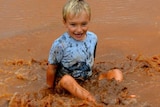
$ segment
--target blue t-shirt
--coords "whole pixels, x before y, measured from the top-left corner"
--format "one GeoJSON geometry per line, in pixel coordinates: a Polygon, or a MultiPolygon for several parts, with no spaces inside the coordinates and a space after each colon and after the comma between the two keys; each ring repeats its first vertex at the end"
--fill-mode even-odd
{"type": "Polygon", "coordinates": [[[58,75],[62,77],[63,75],[68,74],[78,79],[86,79],[90,76],[92,75],[92,68],[94,61],[95,53],[97,42],[97,37],[93,32],[89,32],[89,30],[86,34],[86,38],[83,40],[82,41],[78,41],[74,39],[66,32],[64,34],[54,41],[50,50],[48,61],[49,61],[49,64],[54,64],[58,65],[58,67],[57,71],[58,75]]]}

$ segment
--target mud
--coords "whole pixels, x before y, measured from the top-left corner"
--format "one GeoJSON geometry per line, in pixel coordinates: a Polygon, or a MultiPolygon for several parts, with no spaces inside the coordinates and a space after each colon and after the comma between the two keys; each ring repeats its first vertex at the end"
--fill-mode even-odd
{"type": "Polygon", "coordinates": [[[159,79],[156,77],[160,75],[160,56],[154,56],[150,58],[144,56],[138,55],[140,56],[128,56],[124,59],[122,64],[117,63],[113,62],[99,62],[95,64],[93,76],[82,85],[85,88],[91,92],[95,97],[97,101],[97,105],[90,102],[84,101],[73,96],[66,92],[66,93],[57,94],[53,89],[48,89],[45,85],[44,80],[45,82],[45,73],[47,66],[47,60],[37,61],[39,60],[32,59],[28,61],[23,59],[15,60],[8,60],[3,63],[3,68],[0,69],[1,77],[1,91],[1,106],[18,107],[52,107],[69,106],[73,107],[75,106],[82,107],[91,106],[95,107],[122,106],[126,107],[129,106],[134,106],[151,107],[151,103],[141,100],[142,96],[139,96],[138,93],[133,91],[135,86],[141,85],[141,87],[147,85],[152,84],[159,79]],[[98,81],[98,77],[100,73],[114,68],[117,68],[122,70],[125,78],[122,82],[118,82],[114,80],[102,80],[98,81]],[[129,76],[131,77],[137,75],[140,77],[146,77],[145,81],[137,80],[130,78],[126,78],[129,76]],[[12,89],[8,88],[12,86],[12,89]]]}
{"type": "Polygon", "coordinates": [[[66,30],[62,23],[61,10],[65,1],[37,0],[34,1],[30,0],[26,1],[16,0],[12,1],[2,0],[0,4],[0,72],[0,107],[67,107],[65,106],[72,107],[127,107],[160,107],[159,97],[160,98],[159,90],[160,86],[159,82],[160,80],[160,51],[159,47],[160,43],[160,27],[159,0],[150,1],[148,0],[121,0],[117,1],[101,0],[94,1],[88,0],[89,3],[92,9],[92,19],[90,25],[90,31],[94,31],[98,36],[98,45],[96,55],[93,75],[91,79],[86,81],[83,85],[83,87],[90,91],[95,97],[97,101],[97,104],[95,104],[76,98],[68,93],[57,94],[53,89],[48,89],[46,86],[46,77],[47,59],[52,42],[66,30]],[[113,80],[109,81],[105,80],[98,81],[98,77],[100,73],[114,68],[118,68],[123,72],[124,80],[120,83],[113,80]]]}

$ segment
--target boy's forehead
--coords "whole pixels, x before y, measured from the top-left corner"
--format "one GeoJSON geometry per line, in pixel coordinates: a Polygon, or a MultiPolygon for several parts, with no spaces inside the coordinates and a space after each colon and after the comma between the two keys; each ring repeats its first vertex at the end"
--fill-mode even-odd
{"type": "Polygon", "coordinates": [[[88,18],[87,17],[89,18],[89,14],[84,10],[77,13],[73,12],[67,13],[69,14],[65,17],[68,18],[75,18],[81,16],[88,18]]]}

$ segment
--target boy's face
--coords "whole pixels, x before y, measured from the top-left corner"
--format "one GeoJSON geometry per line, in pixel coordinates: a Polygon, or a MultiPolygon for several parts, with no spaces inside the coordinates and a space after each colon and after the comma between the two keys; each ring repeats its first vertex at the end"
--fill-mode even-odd
{"type": "Polygon", "coordinates": [[[88,15],[85,11],[81,12],[80,14],[76,15],[68,15],[66,19],[66,21],[64,21],[64,23],[66,27],[68,30],[69,35],[76,40],[80,41],[85,39],[87,30],[88,30],[88,26],[90,19],[88,15]]]}

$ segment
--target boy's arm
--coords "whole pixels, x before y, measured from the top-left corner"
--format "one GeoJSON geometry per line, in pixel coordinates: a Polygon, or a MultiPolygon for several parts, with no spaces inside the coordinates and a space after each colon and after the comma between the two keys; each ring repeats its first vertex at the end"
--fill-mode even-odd
{"type": "Polygon", "coordinates": [[[49,86],[50,87],[54,87],[53,84],[54,86],[55,77],[56,73],[57,65],[55,65],[49,64],[46,72],[47,83],[49,86]]]}

